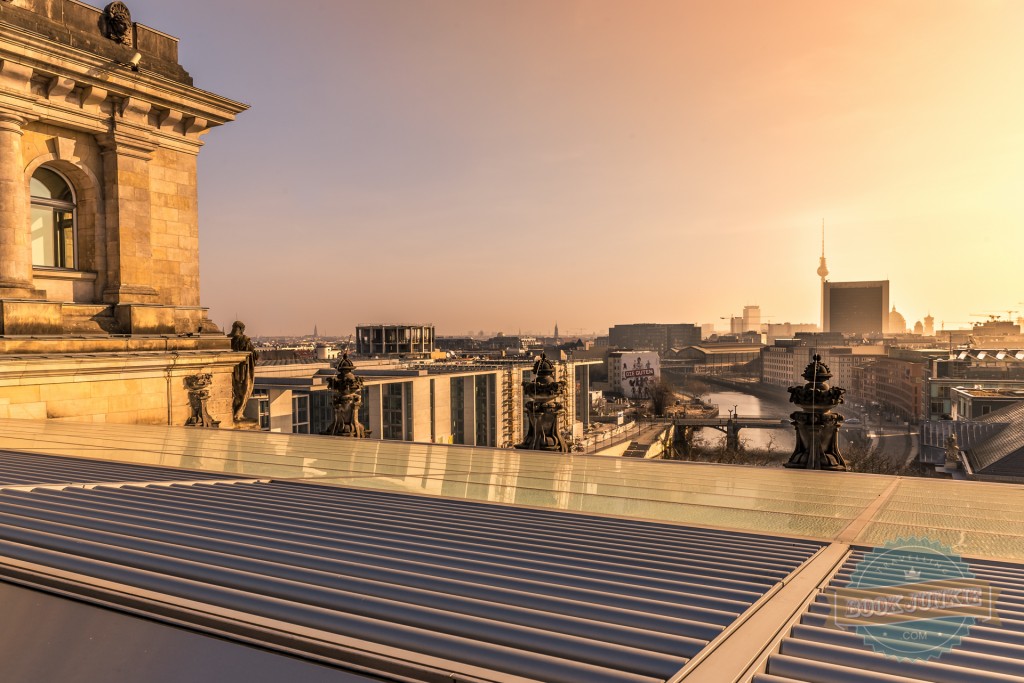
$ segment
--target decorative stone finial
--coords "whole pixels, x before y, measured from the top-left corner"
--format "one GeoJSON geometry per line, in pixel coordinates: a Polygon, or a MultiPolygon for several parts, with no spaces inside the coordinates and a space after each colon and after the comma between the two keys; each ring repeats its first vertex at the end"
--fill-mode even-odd
{"type": "Polygon", "coordinates": [[[518,449],[524,449],[563,452],[570,452],[568,447],[559,431],[559,416],[564,407],[558,399],[563,396],[566,382],[557,380],[553,363],[542,353],[533,366],[533,380],[524,380],[524,407],[529,423],[528,431],[523,443],[514,445],[518,449]]]}
{"type": "Polygon", "coordinates": [[[363,380],[354,374],[354,364],[345,351],[337,365],[337,372],[336,376],[328,380],[328,385],[334,393],[333,404],[335,413],[332,422],[322,434],[357,438],[365,438],[369,433],[359,421],[359,410],[362,404],[362,396],[363,380]]]}
{"type": "Polygon", "coordinates": [[[822,362],[820,355],[814,354],[802,375],[807,384],[789,387],[790,401],[803,409],[790,415],[796,431],[796,447],[786,467],[795,468],[846,471],[849,467],[839,450],[838,431],[844,417],[830,410],[843,402],[844,389],[830,386],[828,381],[833,377],[829,367],[822,362]]]}

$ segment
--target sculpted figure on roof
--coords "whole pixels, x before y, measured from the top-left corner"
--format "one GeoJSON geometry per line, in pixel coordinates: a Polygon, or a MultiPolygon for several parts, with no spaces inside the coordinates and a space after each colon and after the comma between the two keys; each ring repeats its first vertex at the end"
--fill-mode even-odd
{"type": "Polygon", "coordinates": [[[235,422],[243,421],[245,407],[253,391],[255,366],[258,355],[249,337],[245,335],[245,324],[240,321],[234,321],[230,334],[232,350],[238,352],[248,352],[248,357],[236,365],[232,373],[232,406],[235,422]]]}

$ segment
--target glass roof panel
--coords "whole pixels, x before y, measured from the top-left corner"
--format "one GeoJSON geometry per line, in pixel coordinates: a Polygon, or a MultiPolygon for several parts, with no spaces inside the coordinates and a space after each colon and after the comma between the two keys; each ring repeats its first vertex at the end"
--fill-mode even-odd
{"type": "Polygon", "coordinates": [[[563,456],[529,451],[241,431],[5,420],[0,421],[0,448],[5,449],[177,467],[244,478],[307,480],[319,483],[584,512],[828,540],[835,538],[861,516],[870,515],[855,542],[879,545],[903,535],[937,538],[966,556],[1024,559],[1024,487],[1014,485],[659,461],[581,455],[563,456]],[[870,507],[896,481],[897,485],[876,511],[870,507]]]}

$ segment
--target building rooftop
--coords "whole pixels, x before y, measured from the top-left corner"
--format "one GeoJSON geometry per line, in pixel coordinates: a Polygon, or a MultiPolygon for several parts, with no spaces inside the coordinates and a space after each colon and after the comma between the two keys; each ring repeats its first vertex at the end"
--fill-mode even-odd
{"type": "Polygon", "coordinates": [[[531,681],[706,681],[937,680],[1005,680],[1024,675],[1024,566],[1024,490],[1012,485],[658,461],[240,431],[0,420],[0,584],[7,604],[32,606],[34,638],[22,639],[22,656],[0,643],[0,657],[26,664],[24,680],[67,680],[57,669],[71,656],[79,681],[138,680],[138,666],[161,668],[146,680],[531,681]],[[980,625],[947,658],[931,662],[895,661],[872,652],[857,635],[828,627],[821,612],[831,591],[849,581],[852,564],[885,541],[930,536],[967,558],[974,573],[1000,588],[997,623],[980,625]],[[60,635],[77,646],[54,659],[55,630],[75,611],[89,624],[87,643],[78,629],[60,635]],[[84,651],[119,657],[129,668],[115,669],[84,651]],[[144,649],[124,648],[132,633],[148,634],[144,649]],[[196,675],[197,662],[207,662],[220,678],[196,675]],[[15,601],[28,589],[36,601],[15,601]]]}
{"type": "Polygon", "coordinates": [[[1017,480],[1024,480],[1024,401],[1019,401],[995,410],[976,421],[992,430],[983,438],[963,447],[968,462],[974,473],[985,476],[1013,478],[1017,480]]]}
{"type": "Polygon", "coordinates": [[[976,398],[995,398],[1011,400],[1020,400],[1024,401],[1024,389],[1004,388],[985,388],[963,387],[955,387],[954,391],[976,398]]]}

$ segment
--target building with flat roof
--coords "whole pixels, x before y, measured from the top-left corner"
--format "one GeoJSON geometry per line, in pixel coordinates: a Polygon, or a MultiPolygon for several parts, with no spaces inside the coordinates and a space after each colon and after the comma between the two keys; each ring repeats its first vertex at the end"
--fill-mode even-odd
{"type": "Polygon", "coordinates": [[[889,281],[834,282],[823,280],[823,308],[824,322],[823,331],[861,336],[881,336],[889,332],[889,281]]]}
{"type": "Polygon", "coordinates": [[[976,420],[1007,406],[1024,401],[1024,387],[1010,387],[984,388],[971,386],[952,388],[950,393],[952,406],[951,411],[952,420],[976,420]]]}
{"type": "Polygon", "coordinates": [[[693,324],[665,324],[639,323],[614,325],[609,331],[609,346],[614,349],[653,350],[663,354],[670,348],[678,348],[701,343],[701,328],[693,324]]]}
{"type": "Polygon", "coordinates": [[[930,421],[951,417],[953,409],[952,391],[958,387],[970,387],[980,389],[1024,389],[1024,348],[972,349],[955,349],[950,352],[937,350],[929,361],[924,393],[925,406],[924,413],[930,421]]]}
{"type": "Polygon", "coordinates": [[[756,305],[748,305],[743,308],[742,320],[740,332],[748,332],[750,331],[761,332],[761,313],[760,306],[756,305]]]}
{"type": "Polygon", "coordinates": [[[356,327],[356,353],[365,356],[426,356],[435,350],[435,331],[433,325],[383,324],[363,324],[356,327]]]}
{"type": "Polygon", "coordinates": [[[705,341],[700,344],[672,350],[666,359],[665,367],[685,373],[704,375],[718,375],[739,372],[752,372],[756,376],[760,374],[759,362],[762,348],[760,344],[705,341]]]}
{"type": "MultiPolygon", "coordinates": [[[[532,375],[533,360],[500,360],[409,363],[357,360],[355,374],[364,381],[360,421],[369,431],[369,439],[506,447],[523,441],[523,381],[532,375]]],[[[327,381],[336,374],[332,364],[312,359],[306,362],[257,364],[253,396],[248,403],[246,416],[257,421],[264,431],[320,435],[333,421],[332,394],[327,381]]],[[[560,380],[565,374],[570,391],[565,396],[562,429],[579,439],[590,424],[590,366],[602,361],[555,361],[560,380]]]]}
{"type": "Polygon", "coordinates": [[[815,353],[821,355],[822,359],[830,368],[833,374],[832,384],[851,390],[855,384],[855,368],[873,361],[885,358],[888,353],[884,347],[871,345],[847,346],[815,345],[811,339],[779,339],[772,345],[761,348],[761,377],[763,383],[781,387],[787,387],[804,383],[801,374],[815,353]]]}

